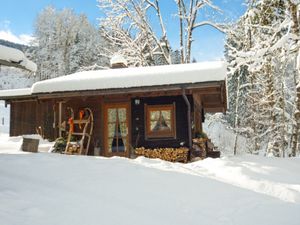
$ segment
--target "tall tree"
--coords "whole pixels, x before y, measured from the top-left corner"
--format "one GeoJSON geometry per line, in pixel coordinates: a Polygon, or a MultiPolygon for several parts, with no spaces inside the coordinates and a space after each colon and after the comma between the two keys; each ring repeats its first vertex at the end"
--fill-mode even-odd
{"type": "Polygon", "coordinates": [[[36,41],[35,56],[38,66],[37,76],[42,80],[73,73],[84,67],[89,67],[99,63],[101,66],[108,65],[108,59],[102,56],[101,53],[100,46],[105,44],[103,39],[99,33],[88,21],[86,16],[82,15],[76,15],[71,9],[66,9],[59,11],[50,6],[44,9],[38,16],[36,22],[35,31],[36,41]]]}
{"type": "Polygon", "coordinates": [[[300,26],[299,7],[300,3],[297,1],[288,0],[287,3],[287,11],[292,22],[291,31],[291,33],[298,37],[298,38],[294,40],[292,51],[297,54],[296,70],[295,75],[296,91],[296,95],[294,103],[295,109],[293,116],[294,124],[293,122],[292,141],[292,147],[291,156],[295,156],[300,153],[300,139],[299,141],[300,135],[299,136],[300,128],[300,43],[299,39],[300,31],[300,26]]]}
{"type": "Polygon", "coordinates": [[[228,39],[228,59],[230,64],[229,83],[229,89],[234,90],[235,95],[230,95],[231,111],[235,118],[235,124],[247,130],[248,135],[253,139],[254,146],[251,151],[255,152],[265,144],[265,154],[277,156],[285,156],[287,151],[290,152],[291,142],[291,128],[294,127],[294,132],[293,139],[295,143],[299,139],[296,119],[291,119],[297,112],[296,108],[293,104],[296,94],[296,86],[297,84],[293,78],[296,72],[295,61],[296,56],[294,48],[295,44],[295,40],[298,40],[299,33],[293,32],[291,28],[294,23],[289,8],[289,1],[285,0],[253,0],[249,2],[249,9],[234,28],[229,32],[228,39]]]}
{"type": "MultiPolygon", "coordinates": [[[[172,64],[172,52],[168,35],[168,31],[166,27],[165,16],[171,17],[173,15],[165,15],[161,7],[162,0],[98,0],[98,5],[101,11],[104,15],[100,20],[100,28],[102,33],[114,46],[118,46],[117,50],[122,54],[126,56],[130,64],[135,65],[151,65],[164,63],[165,64],[172,64]]],[[[178,40],[179,40],[180,58],[180,63],[187,63],[191,62],[191,56],[194,31],[198,28],[207,25],[211,26],[223,32],[223,29],[218,25],[210,21],[201,21],[199,16],[202,9],[209,8],[219,12],[219,9],[209,0],[178,0],[169,2],[177,7],[177,21],[179,33],[178,40]]],[[[110,53],[108,49],[108,54],[110,53]]]]}

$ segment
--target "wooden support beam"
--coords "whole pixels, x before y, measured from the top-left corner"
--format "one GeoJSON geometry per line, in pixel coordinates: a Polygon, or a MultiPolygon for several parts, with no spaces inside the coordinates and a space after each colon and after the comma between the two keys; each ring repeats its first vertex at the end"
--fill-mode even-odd
{"type": "Polygon", "coordinates": [[[188,130],[189,148],[190,150],[188,155],[188,159],[189,161],[191,157],[192,143],[192,134],[191,117],[191,105],[186,95],[186,93],[185,89],[182,89],[182,96],[186,104],[187,108],[187,114],[188,130]]]}
{"type": "Polygon", "coordinates": [[[206,108],[205,106],[204,111],[206,113],[211,113],[224,112],[224,107],[220,107],[210,108],[206,108]]]}
{"type": "Polygon", "coordinates": [[[29,98],[31,99],[20,99],[12,100],[8,100],[6,101],[13,102],[20,102],[18,103],[25,102],[37,102],[38,100],[34,98],[29,98]]]}
{"type": "Polygon", "coordinates": [[[203,102],[203,104],[202,104],[204,108],[224,108],[222,103],[215,102],[213,103],[203,102]]]}
{"type": "Polygon", "coordinates": [[[201,133],[203,129],[202,128],[202,102],[201,95],[197,93],[198,94],[194,93],[193,95],[194,107],[194,124],[195,128],[194,131],[194,135],[198,134],[196,133],[201,133]]]}
{"type": "Polygon", "coordinates": [[[62,110],[63,104],[67,103],[64,101],[59,101],[58,104],[58,133],[59,137],[62,137],[62,131],[64,130],[62,126],[63,122],[62,116],[63,116],[62,110]]]}

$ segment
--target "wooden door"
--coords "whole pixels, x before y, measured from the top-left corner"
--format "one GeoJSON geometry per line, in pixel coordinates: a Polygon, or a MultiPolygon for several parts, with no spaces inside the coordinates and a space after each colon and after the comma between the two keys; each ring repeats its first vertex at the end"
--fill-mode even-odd
{"type": "Polygon", "coordinates": [[[122,156],[129,157],[130,139],[130,108],[129,103],[111,103],[109,104],[105,104],[104,107],[104,151],[106,156],[122,156]]]}

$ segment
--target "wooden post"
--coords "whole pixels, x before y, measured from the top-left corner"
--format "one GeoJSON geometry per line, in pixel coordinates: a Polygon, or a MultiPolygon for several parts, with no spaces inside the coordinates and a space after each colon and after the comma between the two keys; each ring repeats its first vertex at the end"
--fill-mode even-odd
{"type": "Polygon", "coordinates": [[[182,89],[182,95],[184,99],[187,106],[187,113],[188,127],[188,131],[189,147],[189,151],[188,160],[192,159],[191,158],[192,142],[192,134],[191,117],[191,105],[186,95],[185,90],[186,89],[182,89]]]}
{"type": "Polygon", "coordinates": [[[61,128],[62,120],[62,103],[64,102],[60,101],[59,104],[59,116],[58,121],[59,119],[58,123],[59,131],[59,137],[62,137],[62,126],[61,128]]]}
{"type": "Polygon", "coordinates": [[[193,93],[194,107],[194,117],[195,131],[194,129],[195,134],[197,133],[201,133],[203,131],[202,126],[202,112],[203,114],[202,106],[202,102],[200,94],[196,93],[193,93]]]}

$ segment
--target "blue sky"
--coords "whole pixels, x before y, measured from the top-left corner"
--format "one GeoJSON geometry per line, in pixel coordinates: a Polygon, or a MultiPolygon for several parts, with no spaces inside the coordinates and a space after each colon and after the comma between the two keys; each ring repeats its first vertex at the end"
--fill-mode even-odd
{"type": "MultiPolygon", "coordinates": [[[[0,38],[4,38],[14,40],[13,37],[20,39],[20,42],[25,41],[34,33],[34,21],[40,11],[47,6],[51,5],[58,9],[71,8],[77,13],[83,13],[87,15],[91,23],[97,26],[97,18],[100,17],[100,12],[97,6],[97,0],[24,0],[2,0],[0,10],[0,38]]],[[[217,31],[209,27],[203,27],[196,30],[194,37],[195,41],[193,44],[193,55],[198,61],[211,60],[221,58],[223,54],[224,35],[217,31]]],[[[245,10],[244,0],[213,0],[214,4],[218,6],[222,9],[223,13],[222,15],[217,15],[216,18],[221,21],[225,19],[227,21],[233,21],[240,17],[245,10]]],[[[170,31],[168,35],[173,45],[176,47],[178,33],[176,30],[176,26],[174,17],[175,9],[174,0],[163,0],[161,7],[167,21],[167,29],[170,31]]]]}

